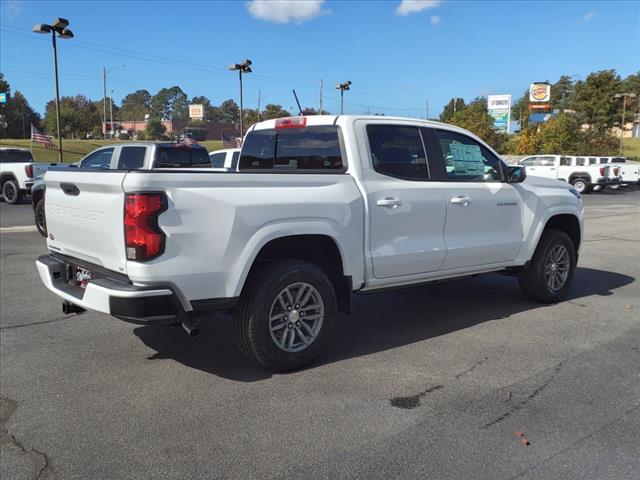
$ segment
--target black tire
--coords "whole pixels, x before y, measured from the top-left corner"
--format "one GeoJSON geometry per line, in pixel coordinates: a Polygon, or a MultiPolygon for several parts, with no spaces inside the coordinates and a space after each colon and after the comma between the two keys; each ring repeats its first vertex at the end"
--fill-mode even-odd
{"type": "Polygon", "coordinates": [[[285,372],[303,367],[314,361],[325,349],[330,341],[337,316],[336,297],[332,284],[326,274],[315,265],[299,260],[283,259],[263,262],[256,266],[246,284],[234,313],[235,331],[239,347],[243,354],[256,361],[269,370],[276,372],[285,372]],[[323,305],[323,313],[321,327],[310,344],[301,351],[289,352],[282,349],[277,345],[270,330],[269,319],[272,307],[283,290],[301,282],[312,286],[320,297],[323,305]]]}
{"type": "Polygon", "coordinates": [[[592,186],[590,182],[585,178],[577,177],[579,178],[572,179],[570,183],[579,193],[583,194],[587,194],[591,192],[592,186]]]}
{"type": "Polygon", "coordinates": [[[34,216],[35,224],[39,232],[43,237],[47,238],[46,223],[44,203],[44,197],[37,202],[34,211],[34,216]]]}
{"type": "Polygon", "coordinates": [[[621,185],[622,184],[613,184],[608,187],[613,190],[617,190],[620,189],[621,185]]]}
{"type": "Polygon", "coordinates": [[[22,199],[22,193],[17,182],[11,179],[12,180],[6,180],[2,185],[2,196],[5,202],[9,204],[15,204],[19,203],[22,199]]]}
{"type": "Polygon", "coordinates": [[[539,242],[532,259],[527,267],[522,269],[519,275],[519,282],[522,293],[531,300],[543,303],[555,303],[563,299],[567,294],[570,289],[572,280],[575,273],[576,265],[576,255],[575,248],[571,239],[565,232],[558,230],[551,229],[544,232],[539,242]],[[568,254],[568,274],[561,288],[552,289],[548,284],[545,272],[546,263],[552,249],[560,245],[564,246],[568,254]]]}

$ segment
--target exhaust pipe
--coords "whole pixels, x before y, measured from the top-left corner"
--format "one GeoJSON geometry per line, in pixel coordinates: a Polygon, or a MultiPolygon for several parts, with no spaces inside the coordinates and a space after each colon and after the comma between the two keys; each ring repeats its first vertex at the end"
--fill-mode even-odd
{"type": "Polygon", "coordinates": [[[189,336],[194,337],[200,334],[201,332],[201,328],[197,325],[187,316],[185,316],[182,321],[181,324],[184,329],[189,336]]]}
{"type": "Polygon", "coordinates": [[[76,313],[77,314],[81,314],[85,312],[85,309],[82,308],[77,305],[67,301],[63,301],[62,305],[62,309],[63,313],[67,315],[76,313]]]}

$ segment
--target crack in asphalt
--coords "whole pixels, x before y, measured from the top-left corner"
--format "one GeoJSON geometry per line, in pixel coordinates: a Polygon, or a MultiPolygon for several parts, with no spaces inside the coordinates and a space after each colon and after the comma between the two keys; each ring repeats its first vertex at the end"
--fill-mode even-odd
{"type": "Polygon", "coordinates": [[[455,375],[454,378],[456,380],[460,379],[461,377],[470,373],[483,364],[489,359],[485,356],[484,358],[474,363],[473,365],[466,369],[455,375]]]}
{"type": "Polygon", "coordinates": [[[0,327],[0,331],[16,329],[46,324],[53,323],[71,318],[68,316],[61,317],[49,320],[33,322],[23,324],[15,325],[11,325],[3,327],[0,327]]]}
{"type": "Polygon", "coordinates": [[[555,378],[561,370],[563,366],[563,362],[561,362],[555,366],[550,376],[541,384],[522,400],[511,406],[511,408],[502,414],[496,417],[492,420],[479,427],[481,429],[487,429],[499,423],[518,411],[542,393],[555,378]]]}
{"type": "Polygon", "coordinates": [[[17,409],[17,401],[8,398],[0,396],[0,445],[12,445],[25,454],[31,461],[37,472],[33,480],[51,480],[55,478],[51,460],[47,454],[38,450],[31,446],[26,445],[22,442],[14,435],[8,431],[6,424],[9,419],[17,409]]]}

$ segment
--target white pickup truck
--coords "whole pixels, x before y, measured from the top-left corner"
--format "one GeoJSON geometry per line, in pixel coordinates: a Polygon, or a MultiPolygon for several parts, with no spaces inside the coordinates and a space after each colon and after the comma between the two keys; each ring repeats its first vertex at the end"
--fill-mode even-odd
{"type": "Polygon", "coordinates": [[[24,195],[29,194],[33,183],[34,171],[34,160],[30,151],[22,148],[2,147],[0,150],[0,197],[6,202],[10,204],[15,204],[19,203],[24,195]]]}
{"type": "Polygon", "coordinates": [[[240,350],[270,370],[285,371],[311,363],[328,344],[339,311],[349,312],[351,294],[473,276],[498,270],[518,277],[524,295],[538,302],[558,302],[568,293],[574,273],[583,231],[583,209],[580,195],[571,185],[554,180],[526,176],[525,167],[507,167],[490,147],[465,130],[443,124],[412,119],[343,115],[283,118],[254,124],[245,137],[236,174],[209,169],[102,170],[79,169],[51,170],[45,174],[49,253],[36,261],[42,283],[63,300],[63,310],[68,313],[91,309],[139,324],[181,323],[191,335],[199,331],[198,323],[215,311],[233,311],[240,350]]]}
{"type": "MultiPolygon", "coordinates": [[[[620,186],[627,186],[635,184],[640,184],[640,163],[628,161],[625,157],[617,157],[598,157],[594,159],[590,158],[590,162],[594,160],[596,161],[593,163],[604,164],[608,164],[620,168],[621,183],[620,186]]],[[[617,188],[616,186],[612,186],[613,189],[617,188]]]]}
{"type": "Polygon", "coordinates": [[[576,190],[582,194],[590,193],[596,186],[600,189],[620,183],[619,173],[614,166],[589,164],[589,157],[581,156],[549,155],[536,155],[523,158],[518,164],[526,166],[528,175],[563,180],[574,186],[576,190]]]}

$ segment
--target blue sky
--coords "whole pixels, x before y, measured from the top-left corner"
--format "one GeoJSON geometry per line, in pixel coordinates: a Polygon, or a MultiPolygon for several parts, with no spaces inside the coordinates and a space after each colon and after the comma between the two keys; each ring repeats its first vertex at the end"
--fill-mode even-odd
{"type": "Polygon", "coordinates": [[[453,95],[469,99],[482,95],[510,93],[518,98],[532,81],[557,80],[562,73],[583,78],[592,71],[615,68],[623,77],[640,70],[640,2],[563,2],[375,1],[319,1],[269,3],[264,0],[229,2],[150,1],[128,2],[37,2],[2,0],[0,15],[0,68],[13,88],[23,92],[33,107],[42,113],[45,103],[54,96],[50,38],[30,32],[34,23],[50,22],[57,16],[68,18],[76,38],[58,43],[62,95],[83,94],[93,99],[102,98],[102,68],[127,64],[109,74],[109,86],[117,103],[128,93],[144,88],[153,93],[163,87],[178,85],[190,96],[205,95],[217,104],[230,97],[238,101],[238,77],[225,69],[231,63],[251,58],[255,72],[245,77],[245,106],[255,108],[260,89],[263,103],[278,103],[287,108],[295,104],[291,91],[294,87],[303,105],[318,108],[320,79],[324,79],[324,108],[334,113],[339,111],[338,81],[352,80],[352,90],[345,93],[345,113],[381,112],[391,115],[425,117],[427,98],[430,117],[436,117],[453,95]]]}

